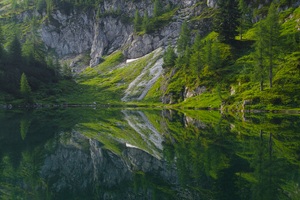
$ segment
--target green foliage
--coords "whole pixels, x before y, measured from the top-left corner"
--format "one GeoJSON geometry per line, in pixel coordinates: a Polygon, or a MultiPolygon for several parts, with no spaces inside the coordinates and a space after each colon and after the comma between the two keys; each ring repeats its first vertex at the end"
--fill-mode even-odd
{"type": "Polygon", "coordinates": [[[161,4],[160,0],[155,0],[154,3],[154,10],[153,11],[154,17],[157,17],[161,15],[163,11],[163,9],[161,8],[163,8],[161,4]]]}
{"type": "Polygon", "coordinates": [[[26,77],[25,73],[22,73],[20,81],[20,92],[22,96],[25,100],[25,103],[31,103],[32,99],[31,98],[31,87],[30,87],[26,77]]]}
{"type": "Polygon", "coordinates": [[[175,66],[175,61],[177,56],[176,55],[173,48],[169,45],[167,48],[166,52],[164,53],[163,60],[164,62],[163,66],[164,68],[171,67],[175,66]]]}
{"type": "MultiPolygon", "coordinates": [[[[144,15],[142,18],[141,16],[140,30],[137,22],[135,20],[139,18],[136,16],[137,12],[135,13],[134,24],[134,29],[138,28],[139,31],[137,33],[142,35],[143,34],[147,33],[151,33],[159,29],[169,23],[172,19],[178,9],[179,8],[174,8],[170,7],[170,9],[166,9],[164,13],[161,13],[161,15],[156,17],[149,17],[149,15],[144,13],[144,15]],[[145,20],[148,19],[147,21],[145,20]],[[146,30],[147,28],[147,32],[146,30]]],[[[137,21],[139,21],[138,19],[137,21]]]]}
{"type": "Polygon", "coordinates": [[[259,23],[257,27],[256,33],[256,37],[257,39],[254,45],[255,49],[255,55],[254,53],[255,63],[256,61],[255,69],[256,79],[259,81],[260,85],[260,90],[263,91],[264,87],[264,81],[266,77],[266,73],[265,54],[265,49],[267,48],[265,45],[264,41],[264,37],[262,37],[265,33],[265,28],[263,24],[261,23],[259,23]]]}
{"type": "Polygon", "coordinates": [[[136,10],[134,20],[134,28],[135,32],[140,32],[142,29],[142,19],[140,15],[138,10],[136,10]]]}
{"type": "Polygon", "coordinates": [[[255,56],[258,68],[255,70],[258,75],[258,79],[260,82],[260,90],[263,91],[263,83],[265,78],[266,70],[268,66],[269,75],[269,86],[272,87],[273,81],[273,73],[274,61],[279,53],[278,49],[280,44],[280,29],[279,20],[275,4],[272,3],[269,9],[269,12],[267,17],[264,21],[260,22],[257,28],[256,35],[257,39],[255,43],[255,56]]]}
{"type": "Polygon", "coordinates": [[[152,29],[152,25],[150,21],[149,20],[148,13],[149,12],[145,11],[142,23],[142,28],[145,33],[147,33],[151,31],[152,29]]]}
{"type": "Polygon", "coordinates": [[[273,68],[275,64],[274,61],[276,58],[279,52],[280,40],[280,30],[279,17],[277,11],[277,9],[274,3],[272,3],[269,9],[268,14],[266,20],[266,36],[265,40],[267,48],[267,53],[266,51],[269,68],[269,82],[271,88],[273,84],[273,68]]]}
{"type": "Polygon", "coordinates": [[[237,0],[220,0],[218,3],[218,8],[217,13],[214,20],[214,29],[218,34],[219,32],[219,37],[220,41],[228,43],[231,43],[234,39],[237,34],[237,28],[239,24],[240,13],[238,8],[238,4],[237,0]]]}
{"type": "Polygon", "coordinates": [[[239,24],[238,28],[240,36],[240,40],[244,39],[243,38],[243,35],[246,29],[250,28],[252,25],[252,21],[251,23],[252,17],[251,9],[248,6],[246,1],[244,0],[239,0],[239,4],[238,5],[241,15],[239,19],[239,24]]]}
{"type": "Polygon", "coordinates": [[[190,43],[190,31],[187,23],[185,20],[181,26],[180,34],[178,39],[177,42],[177,51],[179,55],[180,56],[181,56],[185,53],[184,52],[189,45],[190,43]]]}
{"type": "Polygon", "coordinates": [[[22,56],[21,45],[19,40],[17,36],[16,35],[10,43],[9,42],[8,51],[8,59],[12,67],[15,68],[20,67],[20,66],[22,63],[22,56]]]}

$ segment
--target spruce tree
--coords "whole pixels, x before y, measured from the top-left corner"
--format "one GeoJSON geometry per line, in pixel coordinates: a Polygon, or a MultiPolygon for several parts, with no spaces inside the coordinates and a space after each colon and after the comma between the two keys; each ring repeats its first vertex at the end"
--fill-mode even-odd
{"type": "Polygon", "coordinates": [[[22,64],[22,56],[21,45],[19,40],[17,36],[14,36],[13,40],[12,40],[8,46],[8,55],[9,63],[12,68],[19,68],[22,64]]]}
{"type": "Polygon", "coordinates": [[[134,28],[135,32],[137,32],[141,31],[142,27],[142,19],[140,15],[138,10],[136,10],[134,20],[134,28]]]}
{"type": "Polygon", "coordinates": [[[154,7],[153,14],[154,12],[154,17],[157,17],[161,15],[162,13],[162,6],[160,0],[155,0],[154,3],[154,7]]]}
{"type": "Polygon", "coordinates": [[[144,32],[145,30],[145,33],[148,33],[151,29],[150,23],[149,20],[148,13],[146,10],[143,18],[142,27],[144,32]]]}
{"type": "Polygon", "coordinates": [[[238,28],[240,36],[240,40],[242,40],[243,34],[245,30],[246,29],[250,27],[251,27],[252,21],[251,23],[252,14],[251,16],[251,11],[248,6],[245,0],[239,0],[239,4],[238,4],[240,12],[239,24],[238,28]]]}
{"type": "Polygon", "coordinates": [[[190,60],[190,65],[196,75],[198,80],[200,79],[200,71],[202,70],[203,66],[203,61],[202,48],[202,44],[201,39],[199,35],[197,35],[194,42],[192,46],[192,52],[190,60]]]}
{"type": "Polygon", "coordinates": [[[255,34],[256,36],[256,40],[254,44],[255,51],[254,55],[255,65],[254,69],[255,79],[259,81],[260,87],[260,91],[263,91],[264,89],[265,70],[265,50],[266,48],[264,40],[265,35],[264,37],[266,31],[263,23],[261,22],[258,24],[258,28],[257,26],[255,34]]]}
{"type": "Polygon", "coordinates": [[[163,66],[164,68],[169,67],[173,67],[175,65],[176,55],[173,48],[172,48],[169,44],[165,53],[164,52],[163,61],[164,61],[163,66]]]}
{"type": "Polygon", "coordinates": [[[240,12],[238,7],[238,3],[237,0],[219,0],[218,3],[218,8],[215,19],[214,20],[214,29],[218,34],[219,32],[219,39],[221,42],[230,43],[232,42],[237,34],[237,28],[239,25],[240,12]]]}
{"type": "Polygon", "coordinates": [[[273,73],[274,61],[276,58],[279,52],[280,40],[280,31],[279,16],[277,10],[277,9],[274,3],[272,3],[269,8],[268,14],[266,20],[265,19],[266,35],[265,33],[266,38],[264,39],[266,43],[266,51],[268,61],[269,69],[269,83],[271,89],[272,87],[273,73]]]}
{"type": "Polygon", "coordinates": [[[177,51],[180,57],[181,56],[184,54],[184,50],[185,51],[187,46],[189,46],[190,40],[190,30],[189,30],[187,22],[186,21],[182,24],[180,33],[177,43],[177,51]]]}
{"type": "Polygon", "coordinates": [[[27,78],[25,74],[26,73],[22,73],[20,83],[20,92],[24,99],[25,99],[26,103],[30,103],[31,101],[31,89],[27,80],[27,78]]]}

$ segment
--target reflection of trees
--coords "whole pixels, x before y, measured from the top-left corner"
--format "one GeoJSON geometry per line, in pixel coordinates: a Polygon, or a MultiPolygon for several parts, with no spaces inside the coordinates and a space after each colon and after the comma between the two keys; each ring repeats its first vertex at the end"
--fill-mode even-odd
{"type": "Polygon", "coordinates": [[[231,117],[229,123],[225,117],[207,123],[203,126],[195,126],[202,123],[189,119],[190,124],[182,124],[172,118],[172,120],[165,118],[163,124],[167,126],[166,143],[164,146],[164,154],[168,161],[176,164],[182,186],[190,190],[203,197],[211,197],[219,199],[299,199],[298,193],[300,180],[299,175],[299,149],[299,137],[296,133],[300,126],[298,118],[286,116],[268,116],[261,117],[257,115],[253,124],[250,116],[249,121],[236,121],[231,117]],[[260,129],[266,130],[257,135],[260,129]]]}
{"type": "Polygon", "coordinates": [[[29,129],[31,121],[30,121],[27,119],[21,119],[20,124],[20,130],[21,138],[24,140],[25,139],[29,129]]]}
{"type": "Polygon", "coordinates": [[[264,133],[260,130],[260,134],[256,141],[253,144],[253,153],[254,151],[252,162],[251,160],[251,165],[254,170],[254,177],[256,181],[253,185],[252,191],[252,195],[253,199],[261,200],[268,199],[282,199],[283,195],[279,189],[282,182],[282,177],[285,177],[286,173],[284,172],[289,170],[282,164],[287,164],[284,160],[277,158],[273,153],[273,133],[265,134],[264,138],[264,133]]]}
{"type": "Polygon", "coordinates": [[[4,156],[1,161],[0,182],[0,193],[2,199],[20,199],[18,198],[27,199],[47,199],[48,194],[46,189],[47,185],[40,176],[39,172],[41,167],[43,163],[43,153],[41,148],[37,148],[30,152],[23,152],[22,155],[21,161],[19,166],[15,168],[9,156],[4,156]]]}
{"type": "Polygon", "coordinates": [[[190,120],[191,124],[182,123],[183,120],[178,121],[173,119],[164,119],[165,123],[168,127],[168,133],[166,136],[171,139],[167,139],[164,147],[164,154],[169,162],[175,162],[181,186],[187,189],[190,193],[192,199],[197,199],[201,198],[208,199],[216,198],[216,191],[219,190],[222,183],[217,182],[219,176],[222,176],[222,170],[227,169],[230,165],[230,155],[232,151],[231,142],[229,141],[230,137],[224,136],[228,128],[228,125],[223,123],[222,118],[213,123],[218,125],[214,126],[209,125],[205,126],[200,121],[190,120]],[[217,186],[216,184],[221,184],[217,186]]]}
{"type": "MultiPolygon", "coordinates": [[[[78,114],[89,115],[89,119],[80,119],[68,111],[60,111],[56,114],[51,113],[27,116],[20,114],[14,115],[8,120],[3,123],[0,116],[1,124],[5,128],[0,130],[0,196],[4,199],[15,199],[19,197],[30,199],[44,199],[53,197],[48,190],[57,193],[53,186],[59,173],[62,182],[69,178],[72,189],[68,194],[68,189],[60,191],[61,196],[54,196],[57,199],[74,198],[96,198],[104,194],[112,198],[119,199],[125,196],[157,199],[275,199],[300,199],[299,138],[298,132],[300,125],[300,118],[263,117],[256,116],[255,120],[243,121],[236,121],[231,117],[229,123],[226,115],[222,118],[205,116],[206,121],[196,114],[192,117],[187,118],[182,114],[174,112],[166,113],[162,117],[153,112],[151,116],[153,126],[164,135],[165,139],[163,146],[163,159],[159,160],[143,151],[135,148],[128,149],[118,142],[120,154],[109,153],[110,149],[104,149],[102,142],[91,142],[87,134],[83,143],[80,135],[72,138],[72,134],[63,134],[79,121],[88,121],[92,125],[102,123],[101,126],[105,128],[100,130],[94,125],[95,133],[102,132],[106,133],[117,124],[123,136],[127,129],[126,124],[118,121],[124,118],[122,114],[117,111],[105,111],[95,112],[94,117],[90,112],[78,114]],[[65,168],[67,172],[63,178],[61,170],[54,171],[52,165],[48,168],[49,176],[41,178],[41,168],[46,152],[52,163],[54,157],[61,158],[60,166],[65,168]],[[75,186],[79,181],[88,179],[86,173],[81,173],[81,169],[87,170],[86,166],[91,155],[90,144],[94,144],[93,155],[96,173],[91,168],[89,180],[91,184],[82,190],[75,186]],[[130,175],[123,181],[122,176],[116,173],[113,180],[111,171],[121,172],[126,169],[130,175]],[[75,180],[70,174],[76,174],[79,178],[75,180]],[[62,132],[53,139],[53,133],[62,132]],[[125,165],[114,165],[114,163],[128,163],[125,165]],[[107,182],[101,182],[106,177],[107,182]],[[100,154],[99,148],[103,149],[100,154]],[[98,176],[95,180],[94,174],[98,176]]],[[[112,139],[118,139],[119,134],[111,135],[112,139]]]]}

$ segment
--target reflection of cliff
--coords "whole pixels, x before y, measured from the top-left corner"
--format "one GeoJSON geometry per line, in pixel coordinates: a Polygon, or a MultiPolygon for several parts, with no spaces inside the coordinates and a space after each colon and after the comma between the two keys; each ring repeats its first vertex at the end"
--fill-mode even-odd
{"type": "Polygon", "coordinates": [[[151,150],[153,150],[151,153],[157,157],[161,157],[160,152],[163,149],[162,144],[163,140],[163,136],[158,132],[148,119],[146,115],[143,112],[139,111],[133,111],[126,110],[122,111],[125,116],[125,120],[128,122],[129,126],[135,130],[143,139],[146,142],[147,146],[152,147],[151,150]]]}
{"type": "MultiPolygon", "coordinates": [[[[113,199],[123,198],[121,199],[130,199],[133,197],[138,199],[135,193],[133,186],[129,181],[133,181],[135,177],[135,172],[142,171],[146,174],[157,177],[167,184],[177,183],[177,177],[175,171],[171,168],[167,166],[166,162],[160,160],[143,151],[136,148],[123,148],[121,157],[110,151],[103,149],[98,141],[87,138],[77,132],[73,131],[69,138],[59,139],[56,148],[52,154],[48,155],[41,170],[41,174],[48,184],[50,189],[55,193],[57,193],[65,197],[66,194],[73,196],[78,192],[85,191],[89,193],[94,193],[97,189],[102,198],[110,197],[113,199]]],[[[149,188],[148,192],[154,192],[149,188]]]]}

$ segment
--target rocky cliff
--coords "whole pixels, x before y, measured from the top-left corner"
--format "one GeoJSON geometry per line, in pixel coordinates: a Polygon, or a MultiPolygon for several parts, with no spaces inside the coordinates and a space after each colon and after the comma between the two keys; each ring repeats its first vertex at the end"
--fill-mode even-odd
{"type": "MultiPolygon", "coordinates": [[[[147,34],[135,34],[132,21],[136,9],[143,15],[147,12],[150,17],[153,16],[153,2],[149,0],[142,1],[116,0],[111,1],[105,0],[97,8],[86,11],[78,10],[74,10],[68,13],[58,10],[54,10],[47,21],[42,24],[41,31],[42,40],[49,49],[54,49],[57,54],[61,59],[66,57],[70,58],[75,57],[81,54],[90,54],[90,65],[95,67],[100,61],[102,56],[109,54],[119,49],[123,49],[124,55],[128,58],[137,58],[149,53],[159,47],[163,47],[170,43],[174,44],[178,37],[182,22],[189,19],[193,16],[199,15],[206,6],[214,7],[217,1],[182,0],[184,1],[176,0],[163,1],[163,6],[171,5],[176,11],[174,15],[165,25],[158,28],[154,27],[154,31],[147,34]],[[96,12],[101,12],[100,17],[96,16],[96,12]]],[[[210,21],[206,19],[202,21],[196,21],[191,24],[201,32],[206,32],[210,31],[210,21]]]]}

